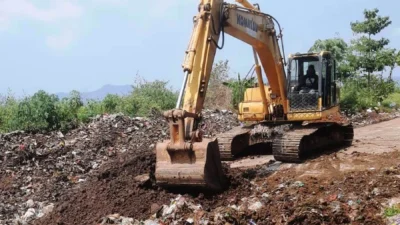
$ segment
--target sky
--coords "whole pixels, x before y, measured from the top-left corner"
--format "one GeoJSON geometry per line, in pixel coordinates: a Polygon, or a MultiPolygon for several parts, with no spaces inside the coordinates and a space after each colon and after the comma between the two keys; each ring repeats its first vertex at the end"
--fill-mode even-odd
{"type": "MultiPolygon", "coordinates": [[[[4,94],[10,90],[17,95],[30,95],[41,89],[51,93],[68,92],[72,90],[93,91],[107,84],[120,85],[133,84],[137,74],[149,81],[157,79],[168,81],[172,88],[179,89],[184,76],[181,66],[186,48],[192,31],[193,24],[192,19],[197,13],[198,0],[149,0],[145,1],[129,0],[0,0],[0,84],[0,93],[4,94]]],[[[350,21],[363,20],[363,9],[379,8],[381,15],[390,16],[392,24],[381,33],[391,41],[389,47],[400,49],[400,0],[344,0],[330,1],[308,0],[304,2],[295,0],[284,1],[258,0],[262,11],[275,17],[283,28],[285,54],[308,51],[316,39],[331,38],[338,35],[348,41],[353,38],[350,26],[350,21]]],[[[238,73],[246,74],[254,63],[251,46],[226,35],[225,47],[217,52],[216,60],[229,60],[232,77],[238,73]]],[[[400,78],[400,69],[396,69],[395,76],[400,78]]]]}

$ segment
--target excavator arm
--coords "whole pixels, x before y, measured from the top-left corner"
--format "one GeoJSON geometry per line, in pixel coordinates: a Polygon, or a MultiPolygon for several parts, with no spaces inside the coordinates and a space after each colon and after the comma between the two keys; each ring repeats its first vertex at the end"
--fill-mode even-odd
{"type": "Polygon", "coordinates": [[[236,0],[244,6],[226,3],[222,0],[200,0],[199,11],[194,20],[194,27],[183,64],[184,77],[182,86],[175,109],[164,112],[165,117],[169,123],[170,129],[170,139],[156,145],[156,155],[157,159],[155,176],[158,184],[162,186],[185,186],[204,187],[217,190],[222,188],[224,178],[222,170],[220,154],[218,146],[218,140],[203,138],[199,123],[207,91],[209,80],[217,49],[223,49],[226,33],[250,45],[253,49],[260,94],[262,98],[262,115],[267,116],[273,112],[272,105],[281,105],[286,112],[286,97],[285,90],[286,84],[283,58],[281,54],[274,24],[272,17],[259,11],[257,7],[253,6],[246,0],[236,0]],[[266,91],[263,84],[261,64],[269,82],[270,90],[266,91]]]}

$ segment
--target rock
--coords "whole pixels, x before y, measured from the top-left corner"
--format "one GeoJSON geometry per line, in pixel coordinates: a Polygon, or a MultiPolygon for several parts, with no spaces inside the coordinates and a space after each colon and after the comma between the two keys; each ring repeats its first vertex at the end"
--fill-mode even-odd
{"type": "Polygon", "coordinates": [[[135,223],[134,219],[132,218],[122,217],[121,220],[120,225],[134,225],[135,223]]]}
{"type": "Polygon", "coordinates": [[[379,188],[374,188],[372,192],[375,196],[376,194],[376,196],[380,194],[380,192],[379,188]]]}
{"type": "Polygon", "coordinates": [[[34,218],[36,212],[34,208],[29,208],[23,216],[22,218],[26,221],[28,221],[34,218]]]}
{"type": "Polygon", "coordinates": [[[52,203],[48,205],[43,208],[42,211],[45,215],[50,214],[54,209],[54,204],[52,203]]]}
{"type": "Polygon", "coordinates": [[[270,195],[266,193],[263,193],[262,196],[262,198],[266,198],[266,199],[270,197],[270,195]]]}
{"type": "Polygon", "coordinates": [[[142,183],[144,183],[150,179],[149,175],[147,174],[141,174],[143,175],[136,176],[134,179],[139,182],[142,183]]]}
{"type": "Polygon", "coordinates": [[[253,203],[249,205],[248,209],[253,211],[257,211],[263,207],[263,205],[260,201],[257,201],[253,202],[253,203]]]}
{"type": "Polygon", "coordinates": [[[64,138],[64,136],[62,132],[58,131],[57,134],[58,137],[60,138],[64,138]]]}
{"type": "Polygon", "coordinates": [[[33,208],[35,205],[34,201],[31,199],[29,199],[26,203],[26,207],[31,208],[33,208]]]}
{"type": "Polygon", "coordinates": [[[152,215],[153,214],[154,214],[158,212],[161,208],[158,204],[154,203],[151,205],[151,211],[150,209],[152,215]]]}
{"type": "Polygon", "coordinates": [[[152,220],[146,220],[145,222],[144,220],[144,225],[158,225],[160,224],[156,221],[152,220]]]}

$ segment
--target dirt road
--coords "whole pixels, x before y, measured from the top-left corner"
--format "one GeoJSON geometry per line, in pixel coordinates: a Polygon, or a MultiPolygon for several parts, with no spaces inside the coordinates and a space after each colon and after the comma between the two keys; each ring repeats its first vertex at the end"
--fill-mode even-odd
{"type": "Polygon", "coordinates": [[[290,168],[295,168],[297,172],[317,176],[321,175],[330,176],[334,176],[340,172],[359,171],[370,169],[381,169],[389,164],[398,162],[399,158],[381,157],[375,157],[378,155],[382,156],[383,153],[397,152],[400,151],[400,119],[396,119],[380,123],[355,129],[355,135],[352,147],[342,150],[327,157],[323,157],[318,159],[312,160],[303,164],[283,164],[279,169],[290,168]],[[356,158],[350,156],[363,154],[361,158],[356,158]]]}

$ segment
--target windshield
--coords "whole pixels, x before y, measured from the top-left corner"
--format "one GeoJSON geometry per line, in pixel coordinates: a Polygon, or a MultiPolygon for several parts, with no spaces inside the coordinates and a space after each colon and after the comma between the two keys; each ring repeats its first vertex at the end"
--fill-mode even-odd
{"type": "Polygon", "coordinates": [[[289,91],[292,92],[298,92],[304,89],[314,89],[316,92],[318,89],[318,79],[320,74],[321,68],[321,64],[318,57],[303,57],[293,59],[290,66],[289,73],[289,86],[290,84],[289,91]]]}

